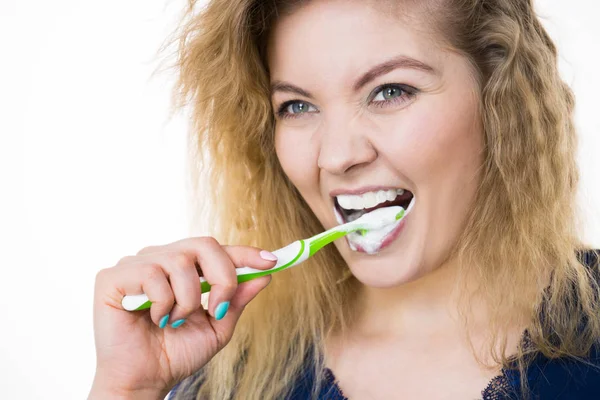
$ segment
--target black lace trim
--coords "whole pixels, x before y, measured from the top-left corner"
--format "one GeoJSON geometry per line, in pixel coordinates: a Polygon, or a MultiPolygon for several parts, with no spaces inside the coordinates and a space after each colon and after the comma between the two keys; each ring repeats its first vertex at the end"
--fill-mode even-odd
{"type": "MultiPolygon", "coordinates": [[[[504,372],[502,374],[493,378],[482,392],[482,400],[505,400],[512,389],[504,372]]],[[[334,392],[344,400],[348,400],[339,386],[336,378],[332,371],[329,368],[325,368],[325,377],[327,382],[331,384],[334,392]]]]}
{"type": "Polygon", "coordinates": [[[349,400],[343,393],[343,392],[339,386],[336,378],[332,371],[328,368],[325,368],[325,377],[327,382],[331,384],[333,391],[340,397],[345,400],[349,400]]]}
{"type": "Polygon", "coordinates": [[[511,391],[511,387],[504,373],[493,378],[482,392],[482,400],[502,400],[506,399],[506,395],[511,391]]]}

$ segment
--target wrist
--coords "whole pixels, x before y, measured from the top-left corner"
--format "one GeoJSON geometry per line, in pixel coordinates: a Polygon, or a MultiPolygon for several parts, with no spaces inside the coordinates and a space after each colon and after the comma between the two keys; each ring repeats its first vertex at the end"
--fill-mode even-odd
{"type": "Polygon", "coordinates": [[[115,390],[111,388],[92,388],[88,396],[88,400],[104,400],[108,399],[115,400],[150,400],[148,399],[164,400],[169,391],[162,392],[158,391],[144,391],[126,392],[115,390]]]}
{"type": "Polygon", "coordinates": [[[107,399],[122,400],[147,400],[152,399],[163,400],[169,392],[169,389],[160,390],[156,388],[138,389],[127,389],[121,388],[105,383],[100,380],[95,380],[89,393],[88,400],[103,400],[107,399]]]}

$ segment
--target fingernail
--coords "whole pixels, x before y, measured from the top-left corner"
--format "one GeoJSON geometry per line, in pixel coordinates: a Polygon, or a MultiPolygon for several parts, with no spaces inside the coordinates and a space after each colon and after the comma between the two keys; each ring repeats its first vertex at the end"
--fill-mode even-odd
{"type": "Polygon", "coordinates": [[[176,321],[171,324],[172,329],[173,328],[177,328],[182,325],[185,321],[185,319],[180,319],[176,321]]]}
{"type": "Polygon", "coordinates": [[[278,260],[277,256],[272,253],[265,250],[261,250],[259,254],[262,259],[270,261],[276,261],[278,260]]]}
{"type": "Polygon", "coordinates": [[[228,310],[229,304],[230,304],[229,301],[225,301],[227,302],[223,302],[218,305],[215,311],[215,316],[216,320],[221,320],[226,314],[228,310]]]}
{"type": "Polygon", "coordinates": [[[159,324],[160,329],[165,328],[169,319],[169,314],[166,315],[160,319],[159,324]]]}

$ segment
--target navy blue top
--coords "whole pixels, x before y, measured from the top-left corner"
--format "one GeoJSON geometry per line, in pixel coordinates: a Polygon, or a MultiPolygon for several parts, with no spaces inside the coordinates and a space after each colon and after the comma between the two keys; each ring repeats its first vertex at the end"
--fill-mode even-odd
{"type": "MultiPolygon", "coordinates": [[[[540,355],[528,368],[527,376],[532,400],[600,400],[600,353],[597,345],[586,360],[577,361],[573,360],[559,359],[550,360],[540,355]]],[[[517,370],[503,370],[503,374],[495,378],[482,391],[481,400],[520,400],[520,377],[517,370]]],[[[311,365],[304,372],[303,376],[297,380],[287,400],[303,400],[310,399],[314,382],[313,369],[311,365]]],[[[319,399],[336,400],[347,400],[342,391],[339,387],[331,370],[326,369],[324,382],[319,393],[319,399]]],[[[184,400],[195,400],[199,385],[192,385],[193,381],[199,376],[193,375],[174,387],[167,399],[172,400],[175,393],[182,392],[184,400]]]]}
{"type": "MultiPolygon", "coordinates": [[[[554,359],[549,359],[539,353],[529,365],[526,376],[530,390],[531,400],[600,400],[600,343],[597,343],[591,350],[587,357],[583,359],[564,358],[554,359]]],[[[492,380],[486,388],[482,388],[481,399],[486,400],[517,400],[522,398],[520,391],[521,377],[517,369],[504,369],[501,374],[492,380]]],[[[310,399],[315,380],[313,365],[307,361],[307,366],[294,385],[287,400],[301,400],[310,399]]],[[[331,370],[326,369],[324,382],[319,394],[319,399],[336,400],[347,400],[336,382],[336,378],[331,370]]],[[[172,399],[175,393],[182,393],[185,400],[195,400],[201,382],[192,383],[199,377],[200,372],[181,382],[173,388],[168,398],[172,399]]],[[[582,255],[588,266],[596,263],[597,259],[594,253],[589,252],[582,255]]]]}

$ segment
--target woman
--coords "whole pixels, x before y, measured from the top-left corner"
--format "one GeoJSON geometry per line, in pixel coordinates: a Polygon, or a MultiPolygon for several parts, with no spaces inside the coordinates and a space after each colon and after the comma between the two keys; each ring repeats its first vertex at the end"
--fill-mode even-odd
{"type": "Polygon", "coordinates": [[[191,143],[197,161],[208,160],[194,174],[209,173],[212,191],[198,193],[199,203],[212,205],[214,238],[190,238],[162,246],[150,246],[97,274],[95,302],[97,372],[90,398],[162,398],[177,384],[170,398],[250,399],[315,398],[429,399],[512,398],[598,398],[600,362],[597,351],[600,328],[596,257],[579,242],[575,222],[576,167],[572,93],[558,76],[555,47],[534,14],[531,0],[348,1],[336,0],[290,1],[214,0],[197,15],[191,10],[180,36],[178,97],[192,106],[194,126],[191,143]],[[276,259],[267,251],[313,235],[381,206],[405,206],[414,205],[404,221],[382,237],[348,235],[296,268],[270,276],[236,285],[235,267],[272,268],[276,259]],[[153,302],[150,313],[122,311],[122,296],[144,292],[153,302]],[[206,312],[201,305],[199,274],[213,284],[206,312]]]}

